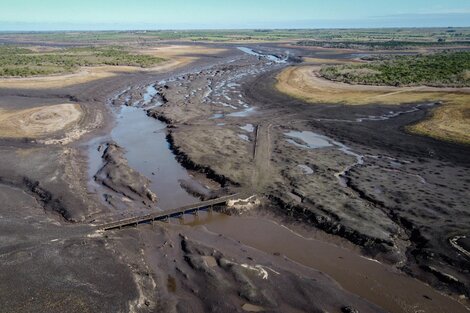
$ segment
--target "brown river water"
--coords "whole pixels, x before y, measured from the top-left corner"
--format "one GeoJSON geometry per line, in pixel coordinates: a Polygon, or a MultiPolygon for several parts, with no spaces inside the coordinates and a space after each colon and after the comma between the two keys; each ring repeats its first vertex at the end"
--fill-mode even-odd
{"type": "MultiPolygon", "coordinates": [[[[454,299],[435,290],[426,284],[404,274],[390,266],[362,256],[357,252],[334,244],[311,237],[308,230],[294,225],[287,227],[269,217],[253,216],[249,217],[231,216],[220,213],[201,212],[198,216],[186,216],[178,222],[193,227],[205,227],[208,231],[226,236],[258,250],[271,254],[280,254],[299,264],[318,270],[328,275],[340,284],[343,288],[372,302],[391,312],[447,312],[470,312],[465,307],[454,299]]],[[[172,223],[178,223],[177,219],[172,223]]]]}

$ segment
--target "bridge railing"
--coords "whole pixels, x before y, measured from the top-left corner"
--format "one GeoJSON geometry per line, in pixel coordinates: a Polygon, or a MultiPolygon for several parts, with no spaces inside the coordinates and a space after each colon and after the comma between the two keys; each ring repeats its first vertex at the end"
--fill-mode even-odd
{"type": "Polygon", "coordinates": [[[227,203],[227,201],[236,199],[243,198],[243,195],[239,194],[235,194],[233,195],[225,196],[219,198],[201,202],[194,204],[181,207],[169,210],[147,214],[129,218],[121,219],[116,221],[103,224],[97,227],[103,230],[109,230],[123,227],[132,225],[136,225],[162,219],[176,217],[196,211],[205,209],[214,206],[227,203]]]}

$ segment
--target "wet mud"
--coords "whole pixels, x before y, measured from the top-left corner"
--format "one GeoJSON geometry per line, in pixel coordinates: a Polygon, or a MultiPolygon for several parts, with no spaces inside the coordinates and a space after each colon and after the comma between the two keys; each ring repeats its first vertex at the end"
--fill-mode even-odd
{"type": "Polygon", "coordinates": [[[394,106],[377,105],[353,107],[302,103],[274,90],[274,76],[286,66],[293,65],[303,56],[328,57],[311,51],[272,44],[243,46],[220,44],[228,50],[215,57],[202,57],[193,63],[166,73],[132,73],[56,90],[26,90],[0,89],[0,96],[16,98],[7,105],[24,108],[35,107],[34,97],[48,99],[46,103],[79,102],[84,115],[77,123],[84,132],[75,137],[62,130],[42,139],[1,139],[0,190],[2,230],[0,264],[3,269],[0,301],[8,311],[87,312],[95,311],[132,312],[356,312],[466,312],[469,281],[468,207],[469,147],[408,134],[405,126],[426,117],[433,104],[394,106]],[[208,213],[107,232],[97,231],[96,225],[106,221],[155,212],[237,192],[252,194],[254,198],[222,213],[208,213]],[[29,281],[34,297],[25,296],[23,287],[29,281]]]}

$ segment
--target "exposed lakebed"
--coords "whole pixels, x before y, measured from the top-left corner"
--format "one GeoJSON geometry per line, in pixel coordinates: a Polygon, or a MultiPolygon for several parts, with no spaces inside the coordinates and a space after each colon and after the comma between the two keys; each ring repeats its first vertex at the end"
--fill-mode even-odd
{"type": "MultiPolygon", "coordinates": [[[[453,300],[435,291],[430,287],[391,268],[374,260],[364,258],[357,253],[333,244],[309,237],[308,232],[301,229],[295,231],[273,220],[263,217],[238,217],[217,213],[203,213],[198,216],[185,216],[181,222],[189,226],[206,228],[208,231],[224,235],[263,252],[282,255],[304,266],[310,267],[330,275],[345,288],[385,308],[391,312],[408,312],[410,308],[432,312],[442,312],[451,306],[458,310],[460,306],[453,300]]],[[[165,209],[199,201],[188,193],[180,186],[181,180],[191,180],[192,178],[184,167],[179,164],[169,146],[166,136],[166,124],[147,116],[144,109],[122,106],[117,115],[117,123],[111,133],[112,139],[126,150],[129,165],[152,180],[151,188],[159,197],[158,207],[165,209]]],[[[343,144],[335,141],[328,137],[311,132],[299,132],[291,131],[285,135],[303,143],[293,142],[300,147],[308,149],[315,149],[328,147],[337,149],[358,159],[362,157],[343,144]]],[[[312,173],[307,168],[301,168],[307,173],[312,173]]]]}
{"type": "MultiPolygon", "coordinates": [[[[230,217],[226,215],[214,213],[214,218],[204,219],[205,213],[201,213],[200,217],[184,216],[185,221],[193,219],[189,224],[201,225],[211,232],[221,234],[268,254],[282,255],[304,266],[316,269],[331,276],[346,289],[393,312],[409,312],[421,310],[428,312],[442,312],[449,308],[457,312],[461,307],[452,299],[442,295],[426,285],[407,276],[387,265],[362,257],[358,251],[353,251],[315,239],[294,231],[270,219],[262,217],[230,217]]],[[[121,106],[116,111],[116,124],[110,135],[110,139],[126,150],[125,155],[131,167],[152,181],[150,187],[158,196],[157,206],[163,210],[199,201],[182,187],[181,181],[190,181],[194,184],[199,184],[177,160],[168,143],[166,124],[146,115],[144,108],[121,106]]],[[[216,101],[210,101],[210,95],[221,98],[231,104],[221,105],[239,111],[231,112],[219,107],[210,115],[206,111],[204,115],[207,120],[218,119],[213,123],[228,129],[231,127],[249,133],[253,132],[263,108],[256,102],[251,107],[243,101],[238,102],[241,94],[233,94],[239,85],[229,82],[218,88],[214,82],[214,88],[207,91],[202,87],[194,89],[203,95],[199,100],[203,103],[220,103],[216,101]],[[252,122],[243,126],[231,125],[237,117],[244,123],[252,122]],[[253,116],[253,121],[246,119],[253,116]],[[230,89],[225,91],[224,86],[230,89]]],[[[350,166],[344,167],[336,175],[342,185],[346,185],[345,178],[352,167],[363,163],[363,158],[369,156],[356,153],[357,146],[352,143],[353,149],[332,138],[311,132],[292,132],[284,134],[289,142],[303,149],[330,149],[339,151],[355,160],[347,160],[350,166]]],[[[156,84],[146,89],[144,106],[155,104],[156,84]]],[[[397,112],[389,112],[389,116],[380,117],[372,116],[355,120],[355,122],[385,120],[396,116],[397,112]]],[[[313,174],[314,170],[308,162],[299,163],[298,170],[308,175],[313,174]]],[[[247,134],[238,134],[240,141],[249,141],[247,134]]],[[[198,101],[195,96],[195,100],[188,98],[182,102],[198,101]]],[[[399,167],[401,163],[393,161],[393,166],[399,167]]],[[[458,239],[456,243],[461,246],[462,240],[458,239]]],[[[169,89],[181,86],[176,84],[169,89]]],[[[342,141],[350,145],[350,141],[342,141]]],[[[185,95],[192,93],[181,93],[185,95]]]]}

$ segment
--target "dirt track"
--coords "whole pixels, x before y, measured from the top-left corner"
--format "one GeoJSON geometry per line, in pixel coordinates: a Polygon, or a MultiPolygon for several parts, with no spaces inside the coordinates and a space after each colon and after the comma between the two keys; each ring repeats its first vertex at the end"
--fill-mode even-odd
{"type": "Polygon", "coordinates": [[[265,125],[261,124],[257,126],[255,143],[254,148],[254,167],[252,185],[253,190],[260,192],[262,192],[265,186],[270,182],[271,178],[270,173],[272,149],[272,141],[270,133],[273,125],[271,124],[265,125]]]}

